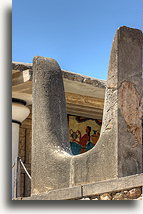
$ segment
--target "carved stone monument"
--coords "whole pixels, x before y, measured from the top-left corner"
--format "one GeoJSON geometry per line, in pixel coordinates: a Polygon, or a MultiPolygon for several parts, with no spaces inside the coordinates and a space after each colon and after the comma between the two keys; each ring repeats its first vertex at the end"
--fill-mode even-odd
{"type": "Polygon", "coordinates": [[[76,156],[72,155],[70,149],[68,141],[68,130],[64,92],[61,70],[56,61],[52,59],[41,57],[35,57],[33,63],[33,126],[32,157],[32,196],[40,194],[47,194],[49,191],[66,188],[70,188],[97,182],[141,173],[142,171],[142,115],[141,111],[142,83],[142,45],[143,39],[141,30],[132,29],[127,27],[120,27],[117,31],[113,42],[110,59],[104,109],[103,118],[103,123],[100,137],[95,147],[85,153],[76,156]]]}

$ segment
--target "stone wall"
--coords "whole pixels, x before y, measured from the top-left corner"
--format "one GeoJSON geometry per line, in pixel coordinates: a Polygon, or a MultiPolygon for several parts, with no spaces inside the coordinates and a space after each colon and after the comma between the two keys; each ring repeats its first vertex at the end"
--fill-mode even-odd
{"type": "MultiPolygon", "coordinates": [[[[29,105],[30,113],[28,117],[22,124],[20,127],[19,140],[19,158],[20,156],[29,173],[31,174],[31,154],[32,134],[32,105],[29,105]]],[[[69,104],[69,105],[74,103],[74,107],[75,105],[76,107],[77,101],[88,109],[95,106],[99,108],[100,110],[100,112],[98,112],[96,108],[97,114],[101,119],[101,114],[103,110],[103,108],[104,102],[98,99],[90,97],[86,97],[84,100],[85,97],[74,94],[71,95],[70,93],[66,93],[66,103],[69,104]],[[78,97],[78,99],[77,100],[77,95],[78,97]]],[[[21,197],[26,197],[30,196],[31,192],[31,182],[27,175],[26,176],[25,172],[21,166],[20,173],[19,182],[19,186],[20,190],[18,190],[19,194],[17,194],[21,197]]]]}
{"type": "MultiPolygon", "coordinates": [[[[71,199],[67,199],[70,200],[143,200],[143,198],[142,187],[134,187],[136,188],[126,189],[121,191],[117,191],[105,193],[97,195],[79,198],[71,199]]],[[[25,198],[18,198],[15,200],[29,200],[31,199],[25,198]]],[[[45,199],[40,199],[43,200],[45,199]]]]}
{"type": "Polygon", "coordinates": [[[76,200],[142,200],[143,198],[142,191],[142,187],[135,187],[137,188],[133,188],[120,191],[117,191],[105,193],[92,196],[80,198],[81,199],[73,199],[76,200]]]}
{"type": "Polygon", "coordinates": [[[53,190],[40,194],[31,195],[31,197],[19,197],[14,200],[142,200],[143,198],[142,192],[143,184],[143,174],[138,174],[140,175],[135,175],[114,179],[110,180],[106,180],[90,184],[80,185],[72,187],[65,188],[53,190]]]}
{"type": "MultiPolygon", "coordinates": [[[[20,128],[19,143],[19,155],[24,163],[29,173],[31,174],[31,153],[32,133],[32,106],[28,106],[30,109],[30,114],[27,119],[23,122],[20,128]]],[[[105,193],[88,196],[80,198],[70,199],[73,200],[142,200],[143,195],[142,194],[142,187],[136,187],[134,188],[126,189],[119,191],[105,192],[105,193]]],[[[20,197],[27,197],[31,195],[31,182],[28,177],[25,173],[21,166],[20,181],[20,197]]]]}
{"type": "MultiPolygon", "coordinates": [[[[20,127],[19,140],[19,158],[20,156],[29,173],[31,174],[31,152],[32,134],[32,106],[28,106],[30,110],[30,114],[26,120],[24,121],[20,127]]],[[[25,197],[30,196],[31,192],[31,182],[27,175],[26,176],[25,172],[21,166],[20,173],[20,177],[19,179],[20,183],[19,187],[20,185],[20,196],[25,197]]]]}

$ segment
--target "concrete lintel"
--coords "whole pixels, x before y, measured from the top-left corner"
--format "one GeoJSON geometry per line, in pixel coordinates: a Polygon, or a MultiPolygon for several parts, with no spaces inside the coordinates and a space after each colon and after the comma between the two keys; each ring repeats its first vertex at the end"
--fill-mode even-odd
{"type": "Polygon", "coordinates": [[[143,186],[143,172],[142,174],[138,174],[130,176],[124,177],[118,179],[108,180],[103,181],[90,184],[84,185],[83,186],[83,196],[89,196],[96,195],[104,193],[109,192],[119,191],[136,187],[143,186]]]}

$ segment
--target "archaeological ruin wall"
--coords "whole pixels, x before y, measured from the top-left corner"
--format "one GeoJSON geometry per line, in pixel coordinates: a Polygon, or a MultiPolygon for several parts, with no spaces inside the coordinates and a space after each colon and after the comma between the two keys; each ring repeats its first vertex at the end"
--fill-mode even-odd
{"type": "MultiPolygon", "coordinates": [[[[65,95],[64,86],[61,69],[55,60],[43,57],[35,57],[33,63],[33,80],[32,121],[32,133],[30,126],[27,130],[23,123],[21,127],[21,134],[29,133],[30,139],[32,134],[32,159],[27,159],[31,165],[31,174],[32,178],[31,187],[31,197],[23,198],[18,198],[21,200],[114,200],[127,200],[141,198],[143,182],[142,165],[142,46],[143,40],[142,31],[126,27],[122,27],[117,30],[113,41],[109,64],[108,77],[106,87],[103,118],[97,118],[95,117],[87,118],[82,115],[68,115],[66,105],[68,105],[68,99],[65,95]],[[77,151],[76,149],[72,151],[72,142],[81,146],[81,150],[77,151]],[[94,146],[87,149],[87,141],[91,143],[95,142],[94,146]],[[94,140],[97,134],[99,134],[98,139],[94,140]],[[80,126],[84,122],[84,127],[80,126]],[[97,126],[93,128],[95,125],[95,121],[97,126]]],[[[77,102],[82,102],[83,98],[78,95],[77,102]]],[[[90,99],[91,104],[93,99],[90,99]]],[[[31,119],[31,114],[28,119],[31,119]]],[[[20,143],[22,148],[22,141],[20,143]]]]}

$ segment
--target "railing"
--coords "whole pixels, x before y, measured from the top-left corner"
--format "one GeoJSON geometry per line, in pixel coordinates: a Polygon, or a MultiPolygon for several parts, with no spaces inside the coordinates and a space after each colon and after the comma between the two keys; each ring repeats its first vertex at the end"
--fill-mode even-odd
{"type": "Polygon", "coordinates": [[[19,156],[18,159],[19,160],[21,165],[22,165],[23,168],[30,180],[31,180],[31,177],[24,164],[21,158],[19,156]]]}
{"type": "Polygon", "coordinates": [[[22,160],[20,157],[17,157],[16,161],[15,162],[12,167],[12,171],[14,178],[14,186],[12,192],[13,190],[12,197],[13,198],[21,197],[20,188],[21,184],[20,186],[21,182],[20,183],[21,170],[21,165],[22,167],[30,180],[31,180],[31,177],[22,160]]]}

